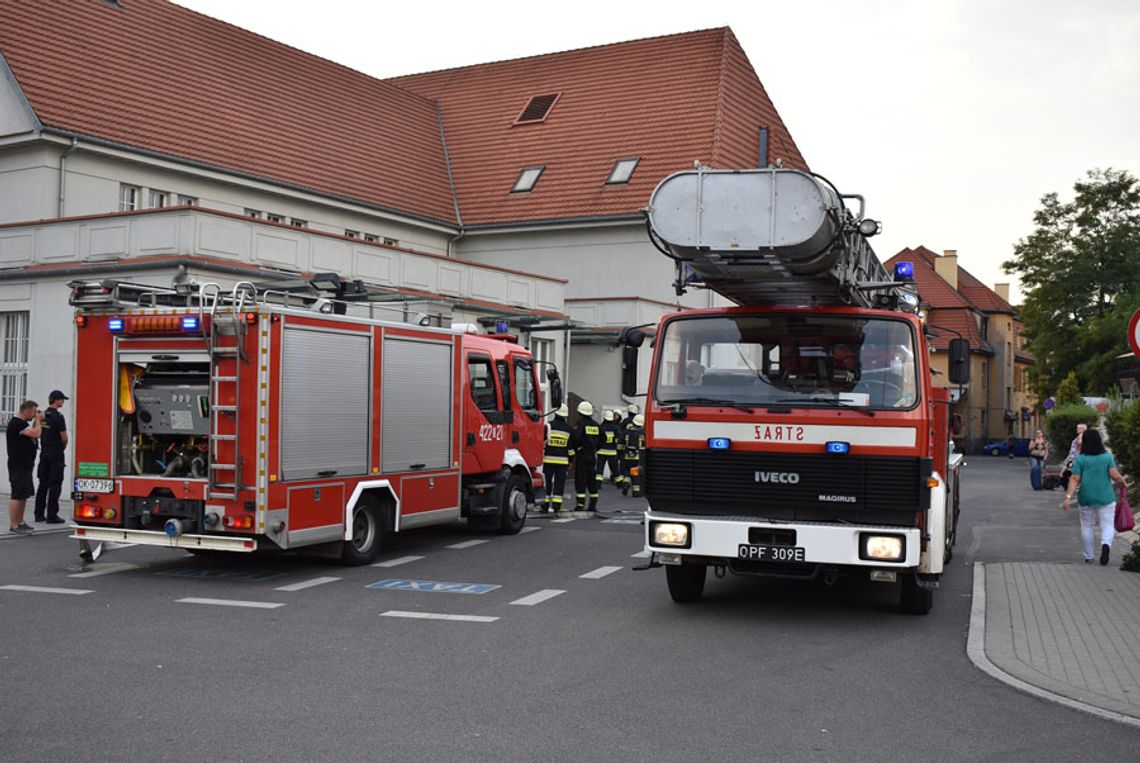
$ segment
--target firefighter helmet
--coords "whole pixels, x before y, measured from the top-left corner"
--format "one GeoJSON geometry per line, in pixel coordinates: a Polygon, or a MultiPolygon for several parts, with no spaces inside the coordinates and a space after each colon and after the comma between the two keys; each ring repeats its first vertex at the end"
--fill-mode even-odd
{"type": "Polygon", "coordinates": [[[555,415],[564,418],[569,416],[569,408],[564,404],[559,407],[555,413],[555,415]]]}
{"type": "Polygon", "coordinates": [[[606,409],[603,413],[603,421],[613,421],[615,418],[615,412],[611,409],[606,409]]]}
{"type": "Polygon", "coordinates": [[[592,404],[587,401],[583,401],[578,404],[577,409],[578,414],[585,416],[592,416],[594,412],[592,404]]]}
{"type": "Polygon", "coordinates": [[[635,415],[633,420],[635,425],[641,427],[639,426],[644,426],[644,416],[640,414],[635,415]]]}
{"type": "Polygon", "coordinates": [[[627,410],[630,414],[637,415],[639,412],[639,407],[635,404],[628,404],[627,410]]]}

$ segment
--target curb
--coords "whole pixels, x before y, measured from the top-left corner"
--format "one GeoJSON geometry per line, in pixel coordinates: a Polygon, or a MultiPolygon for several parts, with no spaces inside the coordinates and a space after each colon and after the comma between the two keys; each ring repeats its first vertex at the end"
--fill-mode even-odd
{"type": "Polygon", "coordinates": [[[1140,719],[1101,708],[1037,687],[1011,675],[1002,670],[989,660],[985,653],[985,611],[986,605],[985,582],[985,565],[981,562],[974,562],[973,567],[974,571],[971,613],[967,645],[967,655],[975,666],[992,677],[1014,688],[1038,698],[1105,719],[1131,726],[1140,729],[1140,719]]]}
{"type": "Polygon", "coordinates": [[[70,522],[62,526],[54,526],[50,529],[42,529],[36,528],[33,534],[29,535],[21,535],[5,531],[0,534],[0,541],[7,539],[30,537],[35,537],[45,535],[51,535],[74,531],[75,527],[70,522]]]}

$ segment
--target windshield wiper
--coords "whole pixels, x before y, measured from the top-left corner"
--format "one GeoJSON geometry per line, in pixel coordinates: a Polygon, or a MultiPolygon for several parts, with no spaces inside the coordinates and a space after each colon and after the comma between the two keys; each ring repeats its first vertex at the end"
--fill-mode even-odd
{"type": "Polygon", "coordinates": [[[869,410],[846,402],[837,397],[809,396],[794,398],[782,398],[777,400],[778,403],[824,403],[832,407],[848,410],[854,410],[873,417],[875,415],[873,410],[869,410]]]}
{"type": "Polygon", "coordinates": [[[686,405],[702,405],[730,407],[744,412],[751,413],[754,411],[753,407],[728,399],[724,399],[701,397],[692,397],[683,399],[663,400],[659,402],[663,405],[673,405],[678,406],[683,410],[686,405]]]}

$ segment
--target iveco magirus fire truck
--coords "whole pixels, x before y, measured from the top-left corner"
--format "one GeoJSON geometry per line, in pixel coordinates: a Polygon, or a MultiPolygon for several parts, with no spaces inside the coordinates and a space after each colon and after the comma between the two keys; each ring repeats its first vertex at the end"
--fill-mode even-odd
{"type": "Polygon", "coordinates": [[[378,318],[381,306],[275,296],[241,282],[224,294],[216,285],[171,289],[114,282],[72,283],[77,328],[77,381],[75,397],[75,535],[90,558],[103,540],[166,546],[197,551],[251,551],[306,549],[356,564],[373,562],[387,533],[466,518],[469,525],[517,534],[541,479],[544,428],[534,360],[514,339],[378,318]]]}
{"type": "MultiPolygon", "coordinates": [[[[670,175],[657,186],[646,211],[653,243],[677,263],[678,291],[694,285],[712,289],[738,306],[670,313],[657,325],[645,416],[644,486],[649,505],[645,524],[650,566],[664,565],[670,594],[678,602],[696,601],[703,593],[707,572],[833,579],[841,573],[856,573],[899,585],[902,611],[925,615],[955,540],[960,458],[950,447],[948,389],[932,384],[928,342],[913,286],[913,271],[888,274],[866,242],[879,223],[863,217],[862,198],[842,195],[821,177],[783,168],[734,171],[698,169],[670,175]],[[847,200],[859,200],[857,214],[848,209],[847,200]]],[[[966,382],[968,344],[953,340],[950,381],[966,382]]],[[[646,333],[627,329],[625,341],[636,345],[646,333]]]]}

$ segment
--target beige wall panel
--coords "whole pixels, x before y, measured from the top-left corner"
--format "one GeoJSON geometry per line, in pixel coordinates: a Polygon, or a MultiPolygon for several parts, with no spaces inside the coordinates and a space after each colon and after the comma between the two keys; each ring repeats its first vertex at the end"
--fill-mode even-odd
{"type": "Polygon", "coordinates": [[[13,234],[0,234],[0,267],[12,267],[33,264],[33,235],[29,232],[22,232],[13,234]]]}

